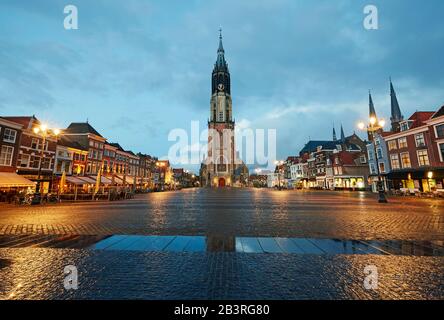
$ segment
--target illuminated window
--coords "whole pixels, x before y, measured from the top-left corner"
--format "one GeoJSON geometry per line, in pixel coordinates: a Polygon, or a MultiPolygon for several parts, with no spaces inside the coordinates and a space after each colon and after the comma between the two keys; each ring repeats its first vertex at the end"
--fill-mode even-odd
{"type": "Polygon", "coordinates": [[[408,144],[407,146],[407,141],[406,137],[402,137],[404,138],[399,138],[398,140],[398,144],[400,149],[405,148],[407,148],[408,144]]]}
{"type": "Polygon", "coordinates": [[[400,169],[400,164],[398,154],[392,154],[390,155],[391,165],[392,169],[397,170],[395,169],[400,169]]]}
{"type": "Polygon", "coordinates": [[[418,150],[417,152],[418,158],[418,162],[420,166],[428,166],[430,165],[429,160],[428,154],[427,150],[418,150]]]}
{"type": "Polygon", "coordinates": [[[379,162],[379,169],[381,173],[385,173],[386,172],[385,169],[385,165],[382,161],[380,164],[379,162]]]}
{"type": "Polygon", "coordinates": [[[400,154],[401,160],[402,168],[411,168],[411,164],[410,160],[409,153],[405,152],[406,153],[402,153],[400,154]]]}
{"type": "Polygon", "coordinates": [[[388,141],[388,146],[389,150],[396,150],[397,148],[397,144],[396,140],[390,140],[392,141],[388,141]]]}
{"type": "Polygon", "coordinates": [[[23,154],[22,153],[19,166],[24,168],[29,167],[30,157],[29,155],[23,154]]]}
{"type": "Polygon", "coordinates": [[[5,166],[11,166],[13,156],[14,148],[10,146],[2,146],[0,154],[0,165],[5,166]]]}

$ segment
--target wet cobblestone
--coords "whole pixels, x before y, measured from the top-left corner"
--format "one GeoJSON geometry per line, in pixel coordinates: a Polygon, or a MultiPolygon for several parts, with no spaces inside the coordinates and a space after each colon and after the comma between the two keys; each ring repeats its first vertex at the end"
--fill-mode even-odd
{"type": "Polygon", "coordinates": [[[63,249],[21,248],[17,249],[0,249],[0,299],[7,299],[272,299],[444,299],[444,257],[379,256],[369,255],[335,255],[331,256],[275,254],[207,253],[188,253],[142,252],[63,249]],[[76,265],[79,271],[79,289],[67,291],[63,288],[63,270],[66,265],[76,265]],[[379,275],[378,290],[368,290],[364,289],[364,268],[367,264],[377,266],[379,275]]]}
{"type": "Polygon", "coordinates": [[[23,207],[7,206],[0,206],[0,235],[39,234],[109,235],[116,234],[173,235],[197,235],[218,234],[240,236],[293,237],[355,239],[444,240],[444,201],[434,199],[390,198],[390,204],[377,204],[374,194],[351,192],[322,192],[276,191],[261,189],[218,190],[194,189],[176,192],[158,193],[139,195],[135,199],[122,202],[100,202],[23,207]]]}

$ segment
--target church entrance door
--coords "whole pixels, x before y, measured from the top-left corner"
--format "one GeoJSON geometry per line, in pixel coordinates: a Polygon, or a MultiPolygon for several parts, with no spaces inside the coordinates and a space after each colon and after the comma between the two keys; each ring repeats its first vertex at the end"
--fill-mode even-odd
{"type": "Polygon", "coordinates": [[[218,182],[218,186],[221,187],[225,187],[225,179],[223,178],[219,178],[218,182]]]}

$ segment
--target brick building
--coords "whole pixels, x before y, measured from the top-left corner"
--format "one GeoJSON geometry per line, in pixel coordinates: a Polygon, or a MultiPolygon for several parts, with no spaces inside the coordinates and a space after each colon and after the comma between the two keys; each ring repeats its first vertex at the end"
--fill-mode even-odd
{"type": "Polygon", "coordinates": [[[83,176],[85,173],[87,165],[88,148],[82,146],[76,141],[72,140],[67,136],[63,136],[58,140],[54,172],[56,175],[60,175],[64,172],[68,175],[72,175],[83,176]]]}
{"type": "Polygon", "coordinates": [[[443,189],[444,169],[444,107],[442,107],[436,112],[416,112],[405,121],[400,122],[400,131],[386,136],[384,138],[387,144],[391,168],[388,178],[390,179],[391,187],[396,189],[405,188],[423,192],[428,192],[437,189],[443,189]]]}
{"type": "Polygon", "coordinates": [[[17,163],[17,173],[32,181],[38,181],[39,166],[41,168],[40,177],[40,190],[44,193],[48,193],[51,189],[54,183],[54,176],[53,174],[55,159],[57,144],[57,137],[51,135],[47,135],[45,145],[43,145],[43,137],[39,134],[34,132],[34,128],[39,128],[41,125],[40,121],[34,116],[26,116],[22,117],[3,117],[3,119],[16,123],[22,126],[22,133],[20,141],[20,148],[17,163]]]}
{"type": "Polygon", "coordinates": [[[143,190],[144,189],[150,189],[154,187],[154,180],[153,182],[154,177],[153,175],[156,168],[156,163],[158,159],[149,155],[138,153],[137,155],[139,158],[139,182],[143,190]]]}
{"type": "Polygon", "coordinates": [[[71,123],[68,127],[63,133],[63,136],[68,137],[71,141],[75,141],[83,148],[88,150],[87,164],[86,169],[86,174],[91,175],[96,175],[101,167],[102,166],[104,146],[105,146],[106,139],[99,134],[88,122],[84,123],[71,123]]]}
{"type": "Polygon", "coordinates": [[[0,117],[0,172],[8,172],[15,173],[17,169],[17,163],[20,149],[20,145],[23,125],[11,121],[4,118],[0,117]]]}

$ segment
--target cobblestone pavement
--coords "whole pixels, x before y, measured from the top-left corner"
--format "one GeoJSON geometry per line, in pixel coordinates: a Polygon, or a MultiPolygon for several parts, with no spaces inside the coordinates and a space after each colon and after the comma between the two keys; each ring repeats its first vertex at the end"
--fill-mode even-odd
{"type": "Polygon", "coordinates": [[[265,236],[355,239],[444,240],[444,200],[391,197],[388,204],[378,204],[374,195],[366,193],[352,192],[326,192],[278,191],[262,189],[228,189],[224,190],[190,189],[177,192],[154,193],[138,196],[134,199],[121,202],[100,202],[21,207],[0,205],[0,235],[11,235],[35,233],[40,234],[106,235],[119,234],[197,235],[218,234],[238,236],[265,236]]]}
{"type": "Polygon", "coordinates": [[[373,255],[329,255],[265,254],[217,253],[182,253],[113,251],[64,249],[20,248],[22,249],[0,249],[0,299],[224,299],[444,299],[444,257],[377,256],[373,255]],[[65,265],[75,265],[79,272],[79,289],[67,291],[63,288],[64,270],[65,265]],[[368,265],[375,265],[378,269],[378,288],[374,290],[364,289],[364,268],[368,265]]]}

